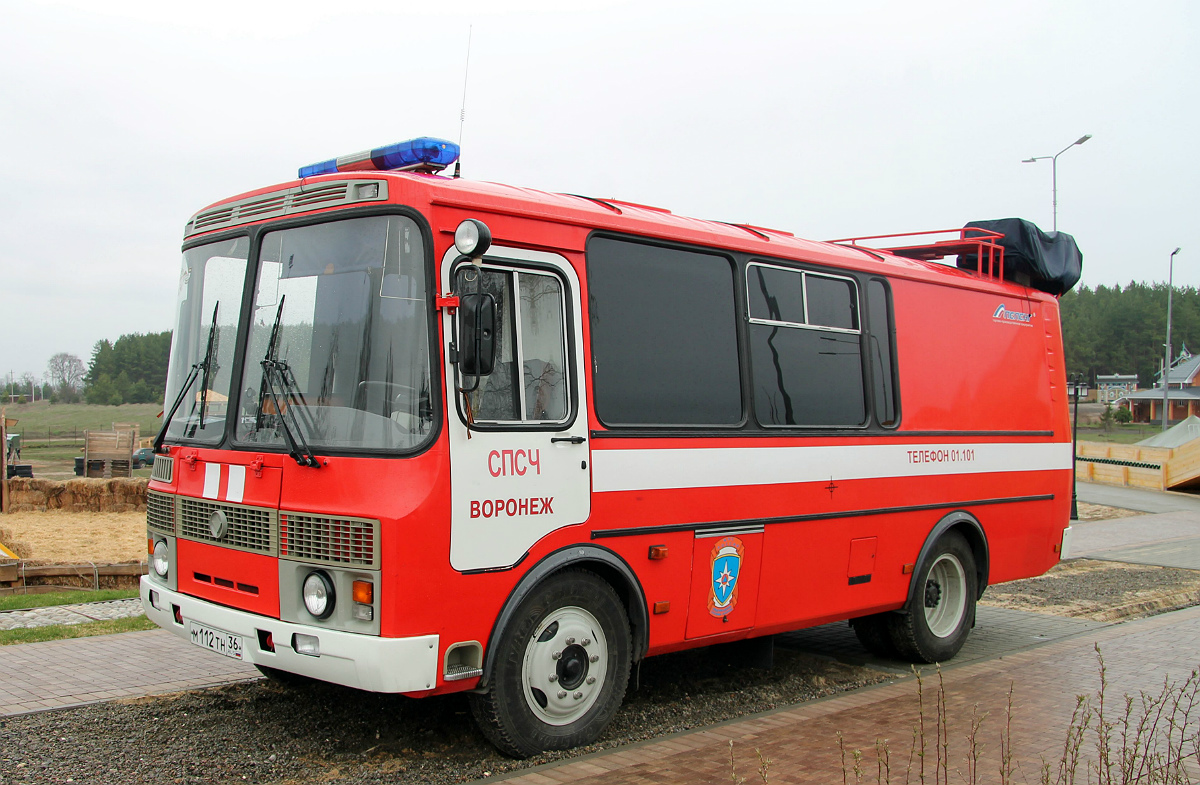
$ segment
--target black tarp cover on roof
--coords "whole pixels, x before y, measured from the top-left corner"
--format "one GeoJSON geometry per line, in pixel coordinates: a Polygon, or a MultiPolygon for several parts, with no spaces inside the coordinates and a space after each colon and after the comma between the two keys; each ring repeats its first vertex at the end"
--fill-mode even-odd
{"type": "MultiPolygon", "coordinates": [[[[1009,218],[995,220],[973,221],[966,224],[966,238],[982,236],[968,230],[975,228],[999,232],[1005,237],[999,242],[1004,249],[1004,278],[1059,296],[1070,290],[1078,281],[1081,275],[1082,255],[1073,237],[1063,232],[1044,232],[1031,222],[1021,219],[1009,218]]],[[[957,267],[973,270],[977,268],[976,254],[959,255],[957,267]]]]}

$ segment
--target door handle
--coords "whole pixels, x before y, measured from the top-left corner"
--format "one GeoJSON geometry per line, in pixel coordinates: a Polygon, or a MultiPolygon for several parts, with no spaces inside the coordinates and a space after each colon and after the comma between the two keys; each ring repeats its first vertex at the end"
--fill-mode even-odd
{"type": "Polygon", "coordinates": [[[587,440],[581,436],[571,436],[569,437],[552,437],[551,441],[552,443],[567,442],[574,444],[582,444],[587,440]]]}

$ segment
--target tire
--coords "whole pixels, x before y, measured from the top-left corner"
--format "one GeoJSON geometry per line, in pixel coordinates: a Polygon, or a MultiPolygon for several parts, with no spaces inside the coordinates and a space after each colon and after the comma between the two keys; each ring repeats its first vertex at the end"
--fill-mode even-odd
{"type": "Polygon", "coordinates": [[[940,537],[918,575],[914,576],[918,587],[904,613],[891,614],[888,621],[891,642],[901,658],[914,662],[933,663],[949,660],[961,649],[974,623],[978,580],[973,552],[963,536],[953,532],[940,537]]]}
{"type": "Polygon", "coordinates": [[[556,574],[542,583],[521,602],[509,625],[500,634],[487,692],[469,695],[472,713],[483,735],[503,753],[515,758],[525,758],[543,751],[567,749],[595,741],[614,716],[625,695],[631,667],[631,633],[624,607],[613,588],[594,574],[578,569],[556,574]]]}
{"type": "Polygon", "coordinates": [[[889,624],[889,620],[895,614],[889,613],[883,613],[851,619],[850,624],[863,647],[871,654],[881,658],[890,659],[896,659],[900,656],[892,642],[889,624]]]}
{"type": "Polygon", "coordinates": [[[255,665],[256,669],[271,682],[291,687],[300,687],[312,684],[315,681],[310,677],[262,665],[255,665]]]}

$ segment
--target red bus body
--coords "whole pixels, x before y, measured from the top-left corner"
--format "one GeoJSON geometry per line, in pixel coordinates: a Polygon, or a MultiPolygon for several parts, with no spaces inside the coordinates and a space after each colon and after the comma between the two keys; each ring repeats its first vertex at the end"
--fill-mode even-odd
{"type": "MultiPolygon", "coordinates": [[[[205,208],[189,226],[187,244],[263,229],[281,221],[310,222],[402,206],[426,234],[431,277],[426,307],[435,311],[433,378],[438,384],[434,432],[419,451],[399,457],[348,455],[316,449],[321,468],[299,465],[282,447],[206,446],[170,438],[150,486],[161,516],[149,532],[152,544],[171,523],[171,576],[144,578],[142,596],[151,619],[200,645],[189,621],[238,636],[244,661],[366,689],[432,695],[488,687],[490,657],[515,601],[559,569],[586,568],[613,585],[628,613],[635,658],[905,609],[923,550],[947,527],[974,521],[982,538],[968,532],[983,586],[1041,574],[1058,561],[1068,526],[1072,476],[1064,362],[1057,301],[1050,295],[996,277],[883,252],[802,240],[782,232],[683,218],[658,209],[415,173],[359,172],[313,177],[255,191],[205,208]],[[891,426],[764,430],[750,418],[721,429],[606,425],[597,414],[588,242],[598,236],[731,258],[737,292],[754,259],[783,268],[797,264],[824,284],[842,274],[887,285],[898,412],[891,426]],[[581,380],[571,393],[575,430],[586,442],[549,442],[558,431],[540,430],[538,451],[506,430],[467,433],[450,353],[457,314],[451,275],[455,228],[467,218],[484,222],[494,238],[488,259],[555,259],[569,291],[566,344],[581,380]],[[317,619],[283,621],[281,607],[303,608],[285,574],[290,519],[378,521],[377,553],[370,553],[375,631],[368,634],[330,628],[317,619]],[[243,505],[274,517],[273,544],[258,553],[183,534],[182,507],[190,499],[234,515],[243,505]],[[384,195],[371,201],[237,218],[247,205],[350,181],[382,184],[384,195]],[[713,610],[717,539],[712,532],[738,541],[737,601],[727,613],[713,610]],[[553,461],[569,463],[587,499],[538,488],[524,493],[520,481],[535,474],[542,475],[553,461]],[[559,526],[551,522],[560,505],[583,504],[583,520],[559,526]],[[319,637],[318,656],[299,653],[297,634],[319,637]],[[480,456],[471,467],[455,466],[464,449],[480,456]],[[508,525],[535,533],[505,537],[508,525]]],[[[747,305],[736,306],[745,375],[747,305]]],[[[744,380],[743,408],[749,411],[752,385],[744,380]]]]}

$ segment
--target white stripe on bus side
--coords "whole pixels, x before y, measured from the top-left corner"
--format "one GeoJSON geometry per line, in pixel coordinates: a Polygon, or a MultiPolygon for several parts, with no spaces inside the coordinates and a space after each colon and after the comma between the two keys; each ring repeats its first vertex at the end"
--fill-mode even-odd
{"type": "Polygon", "coordinates": [[[594,449],[592,455],[594,492],[784,484],[836,480],[846,480],[1056,470],[1069,470],[1073,464],[1071,443],[1017,443],[931,444],[925,443],[795,447],[676,449],[594,449]]]}

